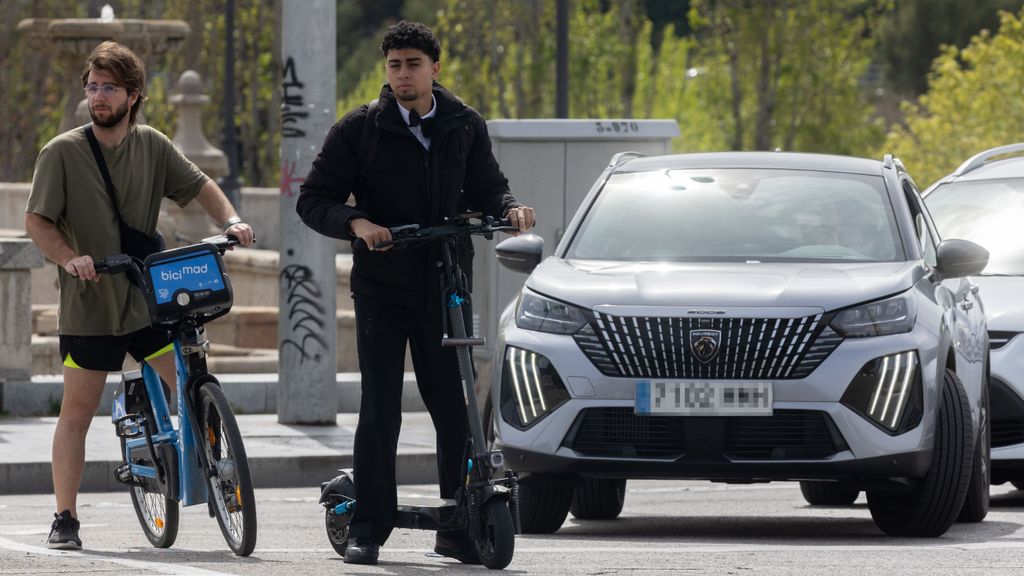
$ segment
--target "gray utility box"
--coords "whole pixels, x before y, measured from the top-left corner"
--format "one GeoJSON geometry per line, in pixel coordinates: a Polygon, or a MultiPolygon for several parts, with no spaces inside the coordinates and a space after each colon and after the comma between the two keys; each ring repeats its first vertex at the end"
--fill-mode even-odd
{"type": "MultiPolygon", "coordinates": [[[[494,154],[510,184],[511,191],[519,200],[535,209],[537,222],[534,232],[544,239],[544,257],[551,255],[575,212],[613,155],[623,151],[634,151],[649,155],[667,154],[671,152],[671,140],[681,134],[676,120],[655,120],[531,119],[527,120],[494,120],[487,122],[494,154]]],[[[473,296],[474,332],[486,338],[487,344],[475,350],[481,384],[490,382],[490,362],[493,357],[498,318],[509,302],[516,298],[526,278],[524,274],[513,272],[497,264],[493,248],[495,244],[508,236],[500,233],[491,243],[475,237],[477,257],[474,266],[474,291],[473,296]]]]}

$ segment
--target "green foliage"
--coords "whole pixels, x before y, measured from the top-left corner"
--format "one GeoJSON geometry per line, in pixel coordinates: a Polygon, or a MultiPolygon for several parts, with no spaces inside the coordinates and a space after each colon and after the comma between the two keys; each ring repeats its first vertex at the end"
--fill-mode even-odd
{"type": "Polygon", "coordinates": [[[1018,14],[1002,13],[997,35],[983,32],[972,39],[968,46],[961,50],[948,45],[934,62],[928,78],[928,91],[922,95],[918,104],[906,103],[904,107],[906,125],[893,128],[885,143],[886,149],[901,157],[920,185],[926,185],[950,172],[971,155],[992,147],[1022,141],[1021,128],[1024,124],[1024,66],[1024,8],[1018,14]]]}
{"type": "Polygon", "coordinates": [[[718,123],[728,149],[777,149],[861,155],[871,151],[882,134],[882,127],[872,120],[873,111],[858,83],[867,70],[874,43],[868,34],[872,12],[864,10],[862,0],[823,0],[760,2],[741,0],[693,0],[690,21],[698,36],[697,69],[698,103],[718,123]]]}
{"type": "Polygon", "coordinates": [[[991,29],[999,24],[998,11],[1018,11],[1024,4],[1024,0],[975,0],[968,2],[961,0],[893,0],[894,10],[881,24],[879,35],[880,52],[886,67],[888,83],[901,93],[920,94],[925,91],[927,84],[927,75],[933,59],[939,55],[942,46],[948,44],[961,48],[967,45],[971,38],[983,29],[991,29]]]}
{"type": "MultiPolygon", "coordinates": [[[[13,29],[24,18],[88,18],[85,3],[62,0],[6,0],[0,4],[0,128],[0,181],[24,181],[30,179],[38,149],[57,134],[67,98],[81,100],[82,94],[75,81],[88,54],[82,54],[80,64],[57,60],[45,51],[31,45],[25,37],[13,29]]],[[[241,180],[247,185],[268,186],[276,184],[279,152],[280,103],[278,89],[280,73],[279,26],[280,0],[236,0],[235,71],[236,125],[239,131],[241,180]]],[[[198,71],[204,81],[204,91],[212,100],[203,111],[204,133],[216,147],[222,146],[223,128],[221,105],[224,95],[225,20],[222,0],[123,0],[110,2],[118,19],[183,19],[191,25],[191,34],[182,47],[165,56],[144,55],[149,76],[143,113],[147,123],[173,137],[177,117],[170,102],[180,74],[189,68],[198,71]]]]}

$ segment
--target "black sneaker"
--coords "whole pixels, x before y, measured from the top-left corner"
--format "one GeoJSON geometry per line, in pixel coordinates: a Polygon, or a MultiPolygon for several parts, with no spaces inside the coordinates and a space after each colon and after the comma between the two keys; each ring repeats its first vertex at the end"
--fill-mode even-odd
{"type": "Polygon", "coordinates": [[[69,510],[65,510],[59,514],[54,514],[55,519],[52,524],[50,533],[48,539],[48,546],[53,549],[72,550],[80,550],[82,544],[78,534],[80,523],[78,520],[72,517],[69,510]]]}
{"type": "Polygon", "coordinates": [[[458,560],[465,564],[481,564],[481,561],[473,544],[470,540],[467,533],[461,530],[454,530],[452,531],[438,531],[436,535],[434,550],[435,553],[458,560]]]}

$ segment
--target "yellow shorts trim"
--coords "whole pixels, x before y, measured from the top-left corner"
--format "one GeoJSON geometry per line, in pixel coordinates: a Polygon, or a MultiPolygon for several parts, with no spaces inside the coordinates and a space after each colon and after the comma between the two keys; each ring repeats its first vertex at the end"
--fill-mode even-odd
{"type": "Polygon", "coordinates": [[[167,353],[173,351],[174,347],[174,343],[172,342],[167,345],[159,350],[145,357],[143,361],[148,361],[152,359],[167,353]]]}
{"type": "Polygon", "coordinates": [[[64,366],[72,368],[82,369],[71,357],[69,352],[63,362],[64,366]]]}

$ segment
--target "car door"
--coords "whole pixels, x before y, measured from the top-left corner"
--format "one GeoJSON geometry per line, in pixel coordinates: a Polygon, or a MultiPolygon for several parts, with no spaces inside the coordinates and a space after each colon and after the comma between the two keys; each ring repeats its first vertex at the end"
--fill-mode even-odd
{"type": "MultiPolygon", "coordinates": [[[[948,299],[950,303],[951,324],[958,375],[964,383],[981,381],[983,367],[983,341],[986,336],[984,328],[984,315],[976,286],[969,277],[947,278],[941,282],[941,289],[948,292],[948,299]]],[[[937,230],[929,215],[917,189],[909,179],[903,179],[901,184],[911,212],[918,241],[923,255],[928,266],[934,268],[936,264],[936,254],[939,238],[937,230]]]]}

